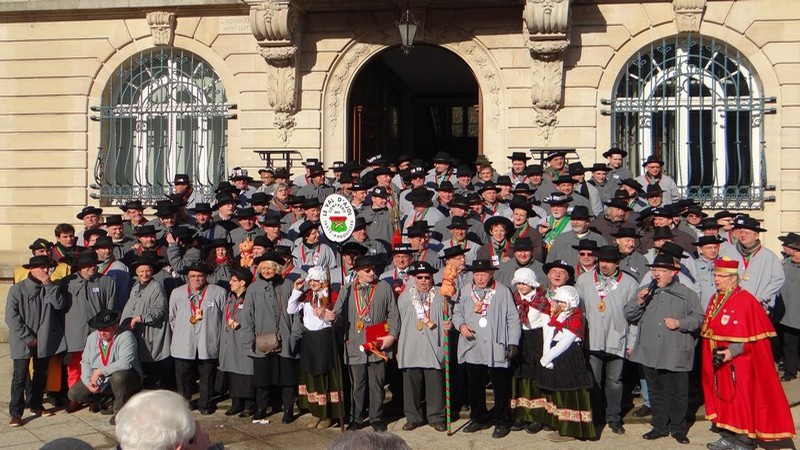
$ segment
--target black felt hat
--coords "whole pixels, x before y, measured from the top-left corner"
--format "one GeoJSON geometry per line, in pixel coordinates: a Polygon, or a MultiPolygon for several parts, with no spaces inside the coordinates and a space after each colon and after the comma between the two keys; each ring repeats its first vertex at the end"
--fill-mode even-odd
{"type": "Polygon", "coordinates": [[[571,279],[574,275],[574,268],[570,264],[563,260],[556,260],[543,265],[543,271],[547,274],[551,270],[555,268],[559,268],[564,270],[568,273],[568,277],[571,279]]]}
{"type": "Polygon", "coordinates": [[[200,272],[207,275],[212,272],[210,268],[205,264],[201,262],[193,262],[180,271],[180,274],[184,275],[188,275],[192,271],[200,272]]]}
{"type": "Polygon", "coordinates": [[[464,270],[471,272],[477,272],[494,271],[498,269],[495,267],[490,259],[476,259],[472,264],[467,266],[464,270]]]}
{"type": "Polygon", "coordinates": [[[370,256],[359,256],[354,260],[353,270],[357,270],[356,271],[371,267],[375,268],[375,263],[374,259],[370,256]]]}
{"type": "Polygon", "coordinates": [[[658,254],[654,259],[653,263],[648,265],[648,267],[654,268],[654,267],[671,269],[674,270],[678,270],[679,266],[676,261],[673,257],[667,254],[658,254]]]}
{"type": "Polygon", "coordinates": [[[466,254],[468,250],[464,249],[461,245],[454,245],[454,246],[446,248],[440,254],[439,258],[444,260],[452,258],[461,255],[466,254]]]}
{"type": "Polygon", "coordinates": [[[517,160],[526,161],[526,162],[531,158],[524,152],[511,152],[513,153],[509,156],[506,157],[512,161],[517,160]]]}
{"type": "Polygon", "coordinates": [[[429,263],[425,261],[417,261],[412,263],[407,272],[410,275],[415,276],[419,274],[435,274],[438,270],[429,263]]]}
{"type": "Polygon", "coordinates": [[[618,154],[622,156],[623,158],[627,156],[628,154],[629,153],[625,151],[618,147],[611,147],[601,155],[606,158],[607,158],[614,154],[618,154]]]}
{"type": "Polygon", "coordinates": [[[92,328],[97,329],[101,329],[110,327],[118,323],[120,319],[121,315],[119,312],[112,310],[102,310],[88,321],[88,325],[92,328]]]}
{"type": "Polygon", "coordinates": [[[598,248],[594,253],[598,260],[605,261],[618,261],[624,259],[626,255],[625,255],[619,251],[617,246],[609,245],[605,245],[598,248]]]}
{"type": "Polygon", "coordinates": [[[102,215],[104,209],[92,206],[86,206],[78,213],[76,217],[80,220],[83,220],[84,217],[91,214],[102,215]]]}
{"type": "Polygon", "coordinates": [[[49,256],[43,255],[35,256],[30,258],[28,263],[21,265],[26,269],[30,269],[34,267],[55,267],[56,263],[51,260],[49,256]]]}

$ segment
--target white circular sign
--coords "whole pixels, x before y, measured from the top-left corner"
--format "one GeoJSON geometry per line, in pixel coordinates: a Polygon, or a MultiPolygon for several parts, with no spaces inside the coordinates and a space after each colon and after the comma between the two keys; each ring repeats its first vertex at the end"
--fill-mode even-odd
{"type": "Polygon", "coordinates": [[[344,197],[338,194],[331,194],[325,200],[320,211],[320,219],[323,231],[327,238],[334,242],[344,242],[350,237],[354,229],[356,216],[355,211],[351,203],[344,197]]]}

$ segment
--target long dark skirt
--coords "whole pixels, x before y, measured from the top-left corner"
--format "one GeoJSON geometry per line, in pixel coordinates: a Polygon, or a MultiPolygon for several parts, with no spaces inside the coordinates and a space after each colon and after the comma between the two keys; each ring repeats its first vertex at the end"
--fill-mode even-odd
{"type": "Polygon", "coordinates": [[[223,377],[227,383],[228,391],[231,398],[250,399],[254,398],[255,390],[254,392],[253,375],[244,375],[231,372],[223,372],[223,377]]]}
{"type": "Polygon", "coordinates": [[[537,384],[547,399],[545,407],[547,415],[544,423],[551,426],[563,436],[569,436],[581,439],[595,438],[596,434],[592,418],[591,398],[590,391],[593,381],[592,375],[587,363],[585,355],[580,343],[575,342],[563,353],[553,361],[554,369],[541,368],[538,372],[537,384]]]}
{"type": "Polygon", "coordinates": [[[254,371],[253,380],[253,386],[258,387],[283,386],[297,386],[299,379],[299,360],[284,358],[277,355],[273,355],[260,358],[253,358],[254,371]]]}
{"type": "Polygon", "coordinates": [[[340,403],[339,391],[341,387],[341,382],[340,378],[334,369],[333,337],[331,328],[314,331],[304,329],[302,339],[302,346],[300,362],[299,405],[301,409],[308,410],[315,417],[323,420],[340,418],[339,401],[340,403]]]}
{"type": "Polygon", "coordinates": [[[547,422],[547,415],[545,411],[546,398],[536,383],[537,374],[541,366],[539,362],[542,355],[543,337],[541,329],[523,331],[520,349],[520,355],[514,368],[514,376],[512,380],[512,391],[511,400],[512,416],[515,421],[530,422],[547,422]]]}

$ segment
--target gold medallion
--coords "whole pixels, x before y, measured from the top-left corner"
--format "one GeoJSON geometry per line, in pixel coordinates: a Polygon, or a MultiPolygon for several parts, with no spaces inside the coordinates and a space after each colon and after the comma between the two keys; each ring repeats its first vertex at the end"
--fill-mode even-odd
{"type": "Polygon", "coordinates": [[[423,325],[422,321],[418,321],[417,325],[417,329],[420,331],[424,330],[423,329],[423,325]]]}
{"type": "Polygon", "coordinates": [[[746,273],[742,276],[742,280],[746,280],[745,281],[749,280],[749,277],[747,273],[746,273]]]}
{"type": "Polygon", "coordinates": [[[190,316],[189,321],[193,325],[197,323],[198,320],[196,316],[195,315],[191,315],[193,316],[190,316]]]}
{"type": "Polygon", "coordinates": [[[361,333],[364,327],[364,322],[360,320],[359,319],[356,323],[356,329],[357,333],[361,333]]]}
{"type": "Polygon", "coordinates": [[[598,305],[597,308],[599,312],[604,312],[606,308],[606,304],[605,304],[604,300],[601,300],[598,305]]]}

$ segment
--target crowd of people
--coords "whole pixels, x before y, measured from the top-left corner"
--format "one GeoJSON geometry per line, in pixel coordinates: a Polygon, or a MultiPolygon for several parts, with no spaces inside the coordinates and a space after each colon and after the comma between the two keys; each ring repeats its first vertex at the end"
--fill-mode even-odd
{"type": "Polygon", "coordinates": [[[781,382],[796,379],[800,330],[800,234],[781,235],[781,257],[761,244],[761,223],[744,212],[718,211],[712,215],[681,193],[656,156],[648,157],[636,179],[625,165],[626,151],[612,147],[589,169],[554,150],[536,165],[526,153],[510,153],[510,171],[500,175],[489,160],[460,164],[447,153],[437,153],[431,165],[404,155],[394,162],[375,155],[365,164],[335,162],[330,169],[309,158],[297,178],[284,168],[259,169],[260,184],[239,166],[217,188],[212,202],[198,194],[187,175],[175,175],[173,193],[153,206],[153,219],[145,217],[146,205],[134,198],[115,207],[86,206],[77,215],[83,230],[63,222],[54,229],[55,243],[41,237],[32,243],[30,261],[18,269],[5,307],[13,369],[9,425],[20,427],[26,406],[35,417],[54,414],[42,404],[45,392],[57,403],[66,393],[66,411],[84,408],[115,416],[140,389],[173,389],[203,415],[214,414],[221,395],[233,400],[224,414],[260,423],[277,411],[285,424],[297,419],[296,411],[309,412],[308,428],[326,429],[336,423],[382,432],[387,430],[386,385],[408,432],[426,424],[438,431],[446,431],[445,369],[449,370],[452,420],[468,408],[467,434],[493,427],[492,437],[501,438],[513,431],[548,431],[553,442],[598,438],[603,427],[622,435],[624,399],[633,387],[622,375],[633,368],[645,404],[633,414],[652,418],[647,440],[668,437],[686,445],[691,386],[701,382],[707,415],[721,439],[708,445],[713,450],[754,448],[756,440],[792,439],[795,429],[781,382]],[[320,207],[331,194],[344,195],[358,215],[350,239],[334,243],[320,220],[320,207]],[[487,409],[487,385],[494,391],[494,407],[487,409]]]}

